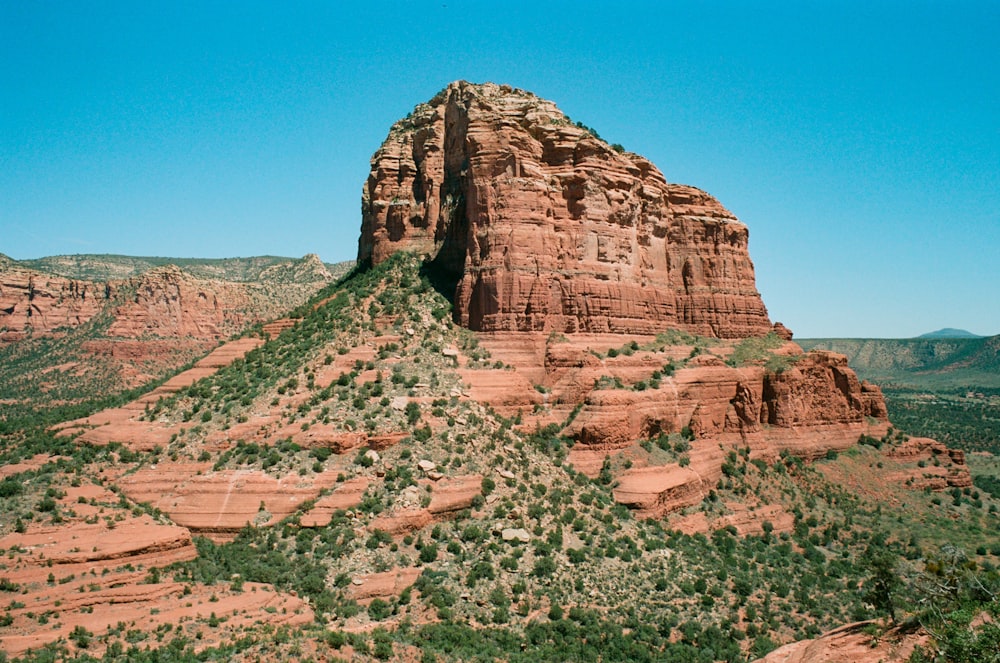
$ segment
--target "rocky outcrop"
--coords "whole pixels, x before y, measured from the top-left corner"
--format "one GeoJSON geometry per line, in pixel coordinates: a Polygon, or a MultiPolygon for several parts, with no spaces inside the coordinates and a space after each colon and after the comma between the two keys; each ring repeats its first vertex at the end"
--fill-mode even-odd
{"type": "Polygon", "coordinates": [[[162,567],[194,559],[198,554],[188,529],[119,505],[119,496],[102,486],[86,484],[69,487],[58,501],[66,519],[59,524],[28,522],[25,532],[8,534],[0,538],[5,551],[4,580],[18,587],[17,602],[10,601],[5,613],[7,622],[0,630],[0,652],[15,657],[61,639],[65,643],[78,627],[108,637],[90,641],[87,652],[98,657],[115,635],[124,636],[115,626],[126,622],[143,633],[187,623],[193,631],[205,627],[202,643],[213,644],[245,628],[307,624],[314,618],[311,608],[298,596],[276,592],[270,585],[246,582],[240,589],[228,584],[207,585],[197,582],[177,582],[162,567]],[[42,614],[58,616],[50,623],[37,617],[42,614]],[[207,628],[211,615],[218,617],[213,628],[207,628]]]}
{"type": "Polygon", "coordinates": [[[141,469],[120,479],[119,484],[124,494],[138,503],[148,502],[169,515],[174,522],[192,531],[222,541],[230,539],[246,525],[272,525],[294,512],[304,503],[317,498],[321,491],[335,486],[338,471],[330,470],[304,479],[295,473],[277,478],[256,470],[236,470],[210,471],[212,465],[205,463],[161,463],[156,466],[141,469]]]}
{"type": "Polygon", "coordinates": [[[787,371],[765,375],[761,396],[762,400],[760,419],[761,423],[787,427],[818,421],[858,421],[861,417],[887,418],[887,411],[880,388],[867,382],[861,382],[849,367],[845,356],[830,352],[812,351],[787,371]]]}
{"type": "Polygon", "coordinates": [[[621,477],[614,493],[616,501],[642,513],[661,515],[701,501],[707,493],[708,486],[699,473],[689,468],[673,467],[669,468],[655,467],[648,467],[629,471],[621,477]]]}
{"type": "Polygon", "coordinates": [[[940,442],[929,438],[915,437],[907,438],[897,445],[890,447],[886,453],[887,458],[900,461],[907,467],[893,472],[887,472],[885,478],[887,482],[909,485],[912,489],[942,491],[949,488],[967,488],[973,485],[972,476],[966,463],[964,451],[957,449],[950,449],[940,442]]]}
{"type": "Polygon", "coordinates": [[[688,429],[692,437],[688,468],[675,463],[647,467],[639,464],[616,475],[615,499],[647,517],[659,517],[700,502],[721,476],[728,451],[748,448],[752,456],[773,464],[783,451],[808,461],[854,446],[862,434],[881,436],[888,427],[885,404],[879,387],[859,381],[843,355],[827,352],[803,353],[797,344],[787,341],[772,350],[769,361],[761,359],[732,367],[733,347],[719,342],[701,349],[689,344],[664,344],[651,337],[573,334],[562,336],[499,333],[479,336],[482,347],[509,369],[500,372],[469,369],[460,371],[471,395],[512,416],[521,416],[525,430],[571,419],[561,433],[575,441],[568,458],[577,470],[597,477],[607,456],[621,453],[640,462],[643,454],[634,454],[641,440],[688,429]],[[629,346],[629,353],[608,350],[629,346]]]}
{"type": "MultiPolygon", "coordinates": [[[[596,389],[587,394],[583,410],[565,432],[581,443],[605,450],[620,448],[644,437],[654,437],[662,432],[678,432],[686,425],[700,438],[730,436],[744,439],[748,436],[780,437],[780,429],[804,431],[813,428],[847,425],[852,428],[853,440],[867,429],[866,418],[886,420],[885,402],[878,387],[859,382],[842,354],[811,352],[793,357],[791,366],[780,372],[770,371],[761,366],[730,367],[714,355],[698,356],[654,389],[596,389]]],[[[660,365],[646,362],[649,374],[660,365]]],[[[641,355],[635,357],[634,363],[643,364],[641,355]]]]}
{"type": "Polygon", "coordinates": [[[672,528],[687,534],[701,533],[706,534],[716,530],[725,529],[734,530],[740,536],[758,535],[768,532],[778,533],[791,532],[794,527],[794,516],[783,509],[781,505],[773,504],[762,505],[756,504],[749,506],[742,502],[726,502],[725,507],[731,513],[710,518],[703,509],[672,519],[670,523],[672,528]]]}
{"type": "Polygon", "coordinates": [[[762,663],[900,663],[908,661],[916,648],[926,646],[929,640],[928,634],[921,628],[915,630],[907,625],[894,627],[885,631],[877,638],[871,634],[870,628],[880,628],[876,622],[859,622],[846,625],[828,632],[814,639],[797,641],[776,649],[757,662],[762,663]]]}
{"type": "Polygon", "coordinates": [[[60,328],[77,326],[88,321],[106,306],[113,291],[111,287],[105,284],[64,278],[15,267],[0,268],[0,346],[17,341],[30,334],[46,334],[60,328]]]}
{"type": "Polygon", "coordinates": [[[710,336],[732,338],[765,335],[772,327],[755,284],[753,266],[747,250],[748,229],[713,197],[693,187],[668,183],[660,171],[644,157],[613,148],[580,125],[575,125],[552,103],[507,86],[458,81],[394,125],[372,162],[362,201],[363,218],[358,257],[360,263],[380,263],[398,249],[425,254],[443,282],[454,284],[455,318],[460,324],[474,330],[655,333],[668,327],[710,336]]]}
{"type": "Polygon", "coordinates": [[[365,477],[356,477],[338,484],[331,493],[318,499],[313,507],[306,512],[300,519],[300,524],[304,527],[323,527],[328,525],[337,511],[350,509],[360,504],[370,483],[369,479],[365,477]]]}
{"type": "Polygon", "coordinates": [[[416,582],[420,575],[422,569],[415,567],[411,567],[370,574],[362,577],[356,578],[347,589],[348,596],[365,605],[369,604],[373,599],[378,598],[389,600],[397,596],[416,582]]]}
{"type": "MultiPolygon", "coordinates": [[[[454,516],[459,512],[472,506],[477,496],[481,496],[482,475],[471,475],[443,478],[436,482],[425,479],[420,480],[419,485],[432,491],[430,501],[426,508],[418,508],[412,504],[403,504],[401,508],[390,513],[378,516],[370,525],[371,530],[379,530],[395,535],[424,528],[434,522],[454,516]]],[[[413,491],[411,499],[416,497],[417,493],[413,491]]]]}
{"type": "Polygon", "coordinates": [[[126,337],[158,336],[218,339],[231,335],[251,322],[260,321],[267,312],[251,313],[257,308],[251,294],[243,284],[195,279],[174,265],[155,269],[120,285],[122,303],[113,308],[112,313],[114,320],[108,331],[108,335],[126,337]]]}
{"type": "MultiPolygon", "coordinates": [[[[183,338],[214,341],[230,336],[250,324],[269,320],[302,303],[316,290],[333,279],[333,275],[314,254],[299,260],[274,265],[260,272],[260,281],[242,282],[196,277],[173,265],[158,267],[128,279],[99,282],[73,279],[22,268],[10,261],[0,268],[0,344],[15,342],[29,336],[47,335],[57,330],[79,327],[103,312],[110,316],[110,324],[103,335],[114,339],[183,338]]],[[[115,353],[105,344],[96,346],[99,353],[115,353]]],[[[126,352],[136,351],[134,345],[126,352]]]]}

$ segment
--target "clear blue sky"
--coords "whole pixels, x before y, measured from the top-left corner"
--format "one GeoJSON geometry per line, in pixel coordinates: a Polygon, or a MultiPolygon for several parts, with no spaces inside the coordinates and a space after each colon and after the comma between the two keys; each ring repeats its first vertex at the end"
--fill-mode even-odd
{"type": "Polygon", "coordinates": [[[670,181],[693,184],[714,194],[749,226],[758,284],[772,318],[786,323],[799,336],[907,337],[949,325],[982,334],[1000,334],[1000,7],[996,0],[933,2],[468,2],[171,2],[0,2],[0,252],[22,259],[64,253],[112,253],[190,257],[318,254],[328,262],[354,258],[360,222],[360,196],[371,158],[393,122],[455,79],[509,83],[555,101],[567,114],[655,162],[670,181]]]}

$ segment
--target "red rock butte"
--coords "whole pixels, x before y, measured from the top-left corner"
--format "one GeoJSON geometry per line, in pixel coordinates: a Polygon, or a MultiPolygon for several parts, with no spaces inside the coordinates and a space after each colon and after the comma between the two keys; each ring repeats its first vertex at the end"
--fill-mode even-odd
{"type": "Polygon", "coordinates": [[[746,226],[709,194],[690,186],[668,183],[660,171],[644,157],[608,145],[585,127],[573,124],[553,103],[509,86],[457,81],[394,125],[373,158],[362,201],[362,226],[358,256],[360,264],[378,264],[399,249],[425,255],[429,267],[453,294],[456,322],[475,331],[524,331],[654,333],[671,328],[712,337],[737,338],[764,335],[773,328],[756,286],[746,226]]]}

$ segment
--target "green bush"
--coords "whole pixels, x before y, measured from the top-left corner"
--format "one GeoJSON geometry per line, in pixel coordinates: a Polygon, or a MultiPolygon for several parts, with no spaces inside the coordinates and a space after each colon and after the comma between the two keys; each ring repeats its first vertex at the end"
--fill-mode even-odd
{"type": "Polygon", "coordinates": [[[421,562],[427,564],[433,562],[437,559],[439,551],[437,543],[424,543],[420,551],[419,558],[421,562]]]}
{"type": "Polygon", "coordinates": [[[381,621],[387,618],[392,614],[393,610],[392,605],[380,598],[374,598],[368,606],[368,613],[371,619],[377,621],[381,621]]]}

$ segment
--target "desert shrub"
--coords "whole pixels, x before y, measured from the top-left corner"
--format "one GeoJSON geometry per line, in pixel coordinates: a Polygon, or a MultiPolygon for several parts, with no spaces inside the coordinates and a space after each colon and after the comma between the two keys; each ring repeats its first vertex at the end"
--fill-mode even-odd
{"type": "Polygon", "coordinates": [[[391,604],[380,598],[374,598],[370,603],[368,607],[368,613],[371,618],[376,621],[382,621],[391,615],[393,610],[391,604]]]}
{"type": "Polygon", "coordinates": [[[418,403],[414,401],[409,401],[405,407],[404,411],[407,421],[411,425],[413,425],[420,419],[421,415],[420,407],[418,403]]]}
{"type": "Polygon", "coordinates": [[[419,558],[421,562],[426,564],[433,562],[437,559],[439,551],[437,543],[424,543],[420,551],[419,558]]]}

